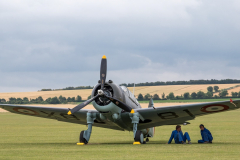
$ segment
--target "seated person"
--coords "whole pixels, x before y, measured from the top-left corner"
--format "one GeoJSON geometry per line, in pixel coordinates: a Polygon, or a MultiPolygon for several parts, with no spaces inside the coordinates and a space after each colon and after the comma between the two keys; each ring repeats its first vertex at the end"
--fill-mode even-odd
{"type": "Polygon", "coordinates": [[[188,143],[191,144],[191,140],[189,135],[186,131],[184,135],[183,134],[181,130],[181,126],[179,125],[177,125],[176,128],[176,130],[172,131],[171,137],[170,138],[168,142],[169,145],[171,143],[173,138],[174,138],[175,143],[178,144],[186,144],[186,140],[188,140],[188,143]]]}
{"type": "Polygon", "coordinates": [[[211,132],[207,129],[205,128],[203,124],[202,124],[198,127],[200,127],[201,131],[202,140],[198,140],[198,143],[212,143],[213,138],[211,132]]]}

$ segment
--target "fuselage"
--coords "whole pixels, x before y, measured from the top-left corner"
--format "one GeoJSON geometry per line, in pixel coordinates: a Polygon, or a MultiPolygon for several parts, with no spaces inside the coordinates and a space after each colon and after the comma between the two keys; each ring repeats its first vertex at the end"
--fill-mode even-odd
{"type": "MultiPolygon", "coordinates": [[[[130,119],[129,114],[107,99],[104,99],[104,97],[100,97],[96,99],[92,102],[92,103],[96,110],[100,113],[100,117],[102,120],[106,120],[111,121],[120,127],[125,130],[132,130],[132,125],[130,124],[126,124],[125,119],[130,119]]],[[[134,95],[124,86],[120,86],[116,84],[111,81],[105,83],[104,92],[109,95],[115,98],[131,107],[132,109],[136,109],[141,108],[141,107],[134,95]]],[[[98,84],[93,88],[92,95],[90,96],[94,97],[97,93],[97,92],[100,88],[100,84],[98,84]]]]}

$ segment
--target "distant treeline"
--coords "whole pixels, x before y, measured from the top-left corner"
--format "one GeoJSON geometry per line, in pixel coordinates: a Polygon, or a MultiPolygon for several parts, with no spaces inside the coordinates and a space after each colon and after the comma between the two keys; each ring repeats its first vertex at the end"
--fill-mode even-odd
{"type": "MultiPolygon", "coordinates": [[[[139,83],[135,84],[135,86],[153,86],[170,85],[185,85],[202,84],[229,84],[240,83],[240,80],[234,79],[224,79],[220,80],[213,79],[209,80],[198,80],[180,81],[169,81],[165,82],[161,81],[153,82],[139,83]]],[[[77,87],[68,87],[61,89],[41,89],[41,91],[46,91],[63,90],[74,90],[89,89],[93,89],[93,86],[79,86],[77,87]]],[[[122,83],[124,84],[119,84],[128,87],[132,87],[134,86],[134,83],[122,83]]]]}
{"type": "MultiPolygon", "coordinates": [[[[225,89],[219,90],[218,86],[211,86],[207,87],[207,92],[205,93],[201,91],[189,93],[190,92],[186,92],[180,96],[175,96],[173,92],[172,92],[167,95],[164,93],[161,95],[156,94],[152,95],[149,94],[143,95],[140,93],[136,98],[140,101],[153,99],[154,100],[177,100],[196,99],[205,99],[220,98],[229,97],[236,98],[240,98],[240,91],[238,92],[231,92],[231,95],[229,96],[228,90],[234,88],[234,87],[233,87],[225,89]],[[214,92],[216,94],[213,96],[214,92]]],[[[52,97],[50,97],[45,100],[40,96],[38,98],[34,99],[30,99],[26,97],[22,98],[18,98],[10,97],[8,101],[0,98],[0,104],[65,104],[73,102],[83,102],[82,98],[79,94],[77,97],[69,97],[67,98],[62,96],[50,98],[52,97]]],[[[91,98],[91,94],[88,98],[89,99],[91,98]]],[[[240,87],[237,85],[236,87],[240,87]]]]}
{"type": "MultiPolygon", "coordinates": [[[[148,94],[144,95],[140,93],[136,98],[140,101],[153,99],[154,100],[173,100],[200,99],[206,99],[230,97],[235,98],[240,98],[240,91],[238,92],[231,92],[231,95],[229,95],[228,90],[230,90],[234,88],[239,87],[240,85],[237,85],[232,87],[220,90],[218,86],[211,86],[207,87],[207,92],[205,93],[201,91],[189,93],[190,92],[186,92],[180,96],[175,96],[173,92],[172,92],[167,95],[164,93],[160,95],[156,94],[152,95],[148,94]],[[214,96],[212,95],[215,94],[214,96]]],[[[64,104],[74,102],[83,102],[82,98],[79,94],[77,97],[69,97],[67,98],[62,96],[50,98],[52,97],[50,97],[45,100],[40,96],[38,98],[34,99],[30,99],[26,97],[22,98],[15,98],[11,97],[8,101],[0,98],[0,104],[64,104]]],[[[89,99],[91,98],[91,94],[88,98],[89,99]]]]}
{"type": "MultiPolygon", "coordinates": [[[[153,82],[139,83],[135,84],[135,86],[153,86],[170,85],[185,85],[202,84],[227,84],[240,83],[240,80],[234,79],[224,79],[220,80],[213,79],[209,80],[197,80],[181,81],[171,81],[163,82],[161,81],[153,82]]],[[[132,87],[134,86],[134,83],[127,83],[129,84],[124,83],[122,84],[120,84],[125,86],[128,87],[132,87]]]]}
{"type": "Polygon", "coordinates": [[[93,89],[93,86],[79,86],[77,87],[68,87],[61,89],[41,89],[41,91],[54,91],[57,90],[55,91],[60,90],[75,90],[88,89],[93,89]]]}
{"type": "MultiPolygon", "coordinates": [[[[5,99],[1,99],[0,97],[0,104],[65,104],[71,102],[83,102],[82,97],[78,95],[77,97],[69,97],[67,98],[62,96],[56,97],[50,98],[52,97],[50,97],[45,100],[40,96],[38,98],[34,99],[30,99],[26,97],[22,98],[18,98],[10,97],[8,101],[5,99]]],[[[92,97],[90,96],[89,96],[88,99],[92,97]]]]}
{"type": "Polygon", "coordinates": [[[228,96],[230,98],[240,98],[240,91],[238,92],[231,92],[231,96],[229,96],[228,89],[225,89],[219,90],[219,87],[217,86],[211,87],[213,86],[208,86],[210,87],[207,87],[208,92],[206,93],[205,93],[201,91],[189,93],[190,92],[185,92],[183,95],[179,96],[175,96],[173,92],[172,92],[167,95],[163,94],[159,96],[158,94],[154,94],[154,95],[147,94],[143,96],[141,93],[139,94],[137,99],[140,101],[146,100],[150,100],[151,98],[154,100],[175,100],[198,99],[205,99],[220,98],[224,98],[228,96]],[[219,94],[215,94],[213,97],[213,93],[217,93],[219,94]]]}

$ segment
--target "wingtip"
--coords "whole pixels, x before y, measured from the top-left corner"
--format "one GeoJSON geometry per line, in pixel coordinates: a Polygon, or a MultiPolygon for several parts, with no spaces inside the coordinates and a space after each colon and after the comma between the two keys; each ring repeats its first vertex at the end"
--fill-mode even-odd
{"type": "Polygon", "coordinates": [[[106,57],[107,56],[103,55],[102,59],[106,59],[106,57]]]}
{"type": "Polygon", "coordinates": [[[67,114],[70,115],[72,114],[70,110],[69,111],[67,114]]]}

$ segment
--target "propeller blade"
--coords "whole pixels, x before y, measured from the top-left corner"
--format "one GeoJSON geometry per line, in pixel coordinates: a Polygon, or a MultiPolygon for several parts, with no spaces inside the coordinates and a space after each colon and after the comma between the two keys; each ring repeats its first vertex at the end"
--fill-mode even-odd
{"type": "Polygon", "coordinates": [[[70,110],[69,109],[68,115],[69,115],[73,114],[83,108],[97,98],[99,95],[97,95],[88,100],[78,105],[70,110]]]}
{"type": "Polygon", "coordinates": [[[127,112],[131,112],[132,113],[133,112],[134,114],[134,112],[131,107],[130,107],[126,104],[117,99],[116,99],[112,97],[110,97],[105,94],[105,98],[106,97],[112,102],[120,108],[127,112]]]}
{"type": "Polygon", "coordinates": [[[101,90],[103,90],[106,79],[107,69],[107,60],[105,54],[102,58],[100,72],[100,76],[101,86],[101,90]]]}

